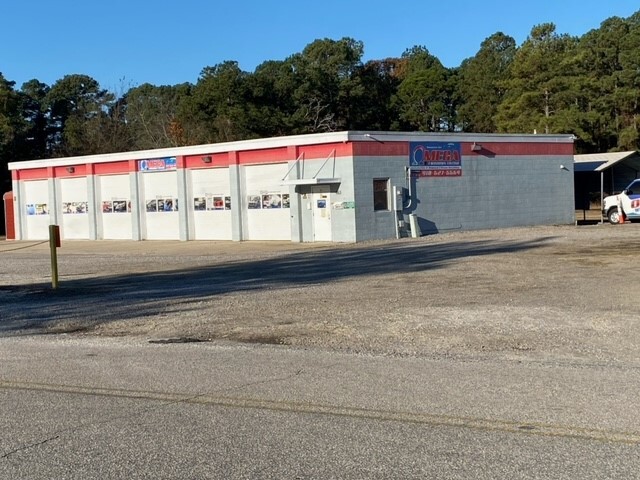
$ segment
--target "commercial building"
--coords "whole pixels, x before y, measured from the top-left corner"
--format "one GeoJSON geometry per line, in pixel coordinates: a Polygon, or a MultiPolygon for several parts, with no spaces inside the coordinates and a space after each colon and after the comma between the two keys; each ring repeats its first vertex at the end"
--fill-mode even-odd
{"type": "Polygon", "coordinates": [[[59,224],[63,239],[204,240],[290,240],[296,242],[353,242],[450,231],[529,225],[574,223],[573,137],[568,135],[525,135],[369,132],[347,131],[133,152],[16,162],[8,164],[12,174],[13,230],[16,239],[32,240],[48,238],[48,225],[59,224]]]}

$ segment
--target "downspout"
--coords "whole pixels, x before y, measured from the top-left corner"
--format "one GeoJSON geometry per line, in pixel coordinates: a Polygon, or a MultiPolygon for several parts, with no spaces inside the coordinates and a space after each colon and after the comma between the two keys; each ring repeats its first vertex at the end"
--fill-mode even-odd
{"type": "Polygon", "coordinates": [[[411,188],[411,171],[410,167],[405,167],[405,171],[406,175],[405,179],[408,192],[409,202],[408,204],[404,205],[403,204],[403,209],[409,209],[412,205],[413,198],[413,194],[411,188]]]}

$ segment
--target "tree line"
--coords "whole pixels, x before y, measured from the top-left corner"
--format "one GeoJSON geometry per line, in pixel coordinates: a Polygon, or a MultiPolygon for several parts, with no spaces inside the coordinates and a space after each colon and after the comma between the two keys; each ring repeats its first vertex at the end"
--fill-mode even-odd
{"type": "Polygon", "coordinates": [[[0,179],[8,177],[6,164],[11,161],[222,142],[274,136],[348,130],[504,133],[554,133],[575,134],[578,153],[639,149],[640,79],[640,10],[628,18],[612,17],[579,38],[558,33],[553,23],[534,26],[526,40],[518,46],[513,38],[499,31],[483,41],[476,55],[463,61],[459,67],[447,68],[422,45],[408,49],[399,57],[363,62],[364,43],[350,38],[317,40],[282,61],[265,61],[252,72],[243,71],[235,60],[204,68],[196,82],[165,86],[145,84],[114,92],[104,89],[90,76],[79,74],[67,75],[50,86],[33,78],[19,88],[0,73],[0,179]]]}

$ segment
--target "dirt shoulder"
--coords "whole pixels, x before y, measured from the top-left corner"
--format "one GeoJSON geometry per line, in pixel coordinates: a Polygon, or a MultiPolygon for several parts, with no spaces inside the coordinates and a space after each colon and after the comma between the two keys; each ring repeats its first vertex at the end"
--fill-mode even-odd
{"type": "Polygon", "coordinates": [[[538,227],[442,234],[420,238],[349,245],[313,245],[271,242],[65,242],[59,253],[61,288],[57,291],[50,291],[48,245],[35,242],[1,242],[0,335],[58,332],[92,335],[142,336],[151,340],[175,339],[232,342],[256,342],[386,354],[453,356],[485,355],[593,362],[640,361],[640,305],[637,286],[631,276],[640,250],[640,224],[616,226],[538,227]]]}

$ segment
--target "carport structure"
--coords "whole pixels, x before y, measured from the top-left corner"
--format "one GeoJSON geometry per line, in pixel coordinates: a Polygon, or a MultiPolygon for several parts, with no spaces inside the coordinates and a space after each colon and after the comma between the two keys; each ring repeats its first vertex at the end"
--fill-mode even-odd
{"type": "Polygon", "coordinates": [[[591,201],[596,199],[598,192],[601,206],[605,196],[621,192],[632,180],[640,177],[640,153],[635,151],[574,155],[574,170],[575,200],[576,210],[589,210],[591,201]]]}

